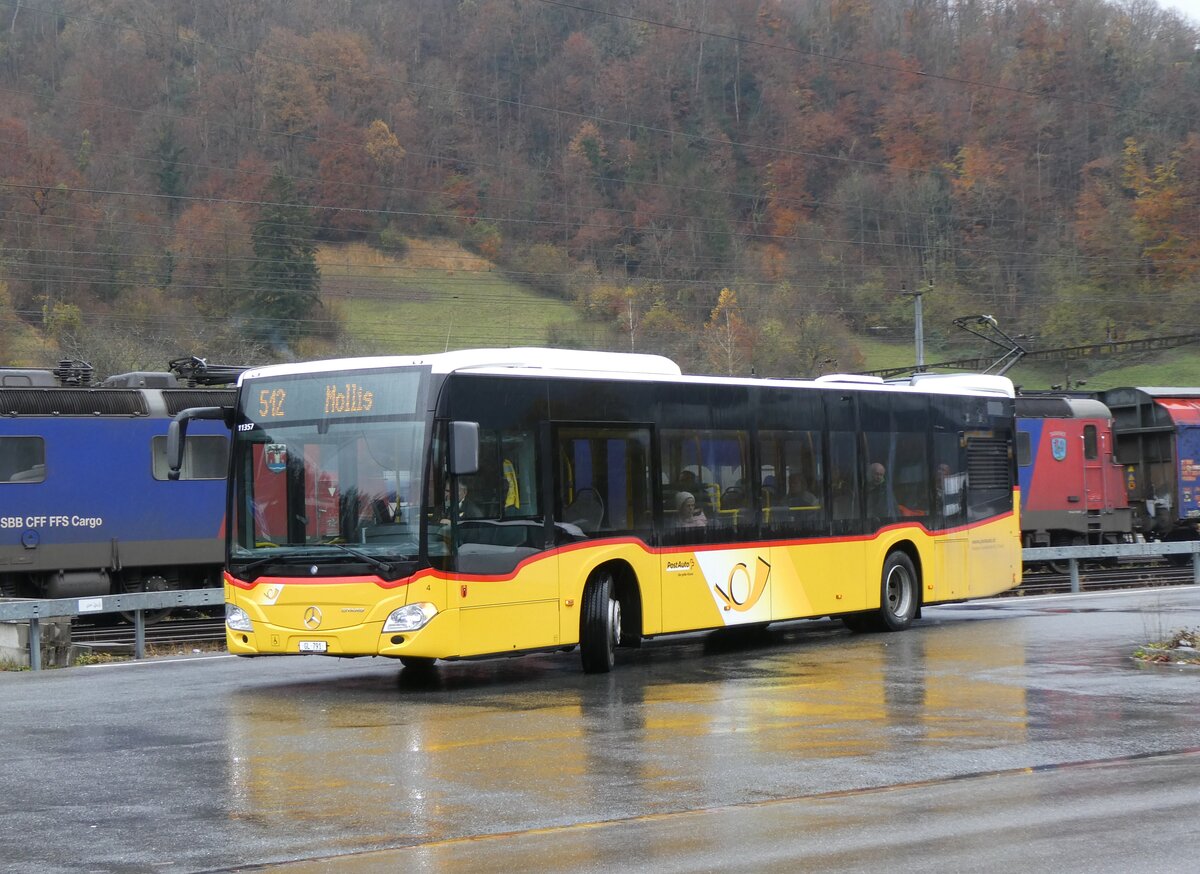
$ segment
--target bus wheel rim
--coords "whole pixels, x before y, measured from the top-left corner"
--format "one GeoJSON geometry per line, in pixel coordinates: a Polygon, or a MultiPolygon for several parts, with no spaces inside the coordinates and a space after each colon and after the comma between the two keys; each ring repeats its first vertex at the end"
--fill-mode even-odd
{"type": "Polygon", "coordinates": [[[893,616],[906,616],[910,606],[910,601],[912,596],[907,573],[901,567],[895,567],[889,572],[886,589],[886,594],[889,610],[893,616]]]}
{"type": "Polygon", "coordinates": [[[619,645],[621,637],[621,611],[620,602],[614,598],[610,598],[609,605],[609,632],[612,645],[615,647],[619,645]]]}

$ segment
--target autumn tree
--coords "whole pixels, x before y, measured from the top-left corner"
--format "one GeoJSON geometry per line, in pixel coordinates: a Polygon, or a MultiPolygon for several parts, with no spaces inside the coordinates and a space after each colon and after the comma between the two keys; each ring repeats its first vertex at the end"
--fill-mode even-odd
{"type": "Polygon", "coordinates": [[[719,294],[717,302],[704,326],[703,341],[709,364],[718,373],[725,375],[738,375],[744,372],[751,343],[751,333],[743,317],[736,292],[724,287],[719,294]]]}
{"type": "Polygon", "coordinates": [[[350,123],[329,115],[321,125],[326,135],[312,142],[307,151],[317,159],[317,184],[313,202],[318,211],[320,234],[324,239],[343,240],[360,236],[378,226],[385,193],[375,173],[376,166],[365,146],[363,131],[350,123]]]}
{"type": "Polygon", "coordinates": [[[835,297],[816,289],[799,289],[789,282],[780,282],[767,289],[757,289],[752,297],[740,298],[743,313],[750,324],[754,344],[747,349],[747,362],[750,369],[757,375],[790,378],[809,377],[840,368],[853,369],[853,358],[848,351],[853,348],[852,333],[838,314],[835,297]]]}
{"type": "Polygon", "coordinates": [[[295,145],[302,136],[310,134],[324,115],[327,105],[317,81],[319,71],[304,61],[306,42],[301,36],[283,28],[273,28],[269,38],[265,41],[256,58],[259,71],[256,93],[257,102],[263,107],[269,132],[274,135],[268,142],[274,150],[276,142],[282,145],[282,154],[290,160],[295,145]]]}
{"type": "Polygon", "coordinates": [[[694,326],[683,319],[659,297],[634,323],[637,333],[630,338],[637,351],[660,354],[672,359],[684,369],[691,370],[704,365],[698,354],[699,349],[698,332],[694,326]]]}
{"type": "Polygon", "coordinates": [[[185,210],[176,224],[172,248],[176,261],[175,288],[184,295],[198,311],[216,320],[225,320],[236,313],[246,290],[247,275],[254,253],[251,243],[251,227],[236,208],[227,204],[199,203],[185,210]]]}
{"type": "Polygon", "coordinates": [[[3,237],[16,256],[16,274],[10,288],[15,308],[32,321],[39,321],[38,314],[45,302],[69,300],[75,296],[75,285],[70,282],[71,264],[61,253],[71,249],[69,231],[78,211],[78,199],[73,190],[79,183],[78,173],[62,147],[54,141],[36,133],[26,123],[14,118],[0,118],[0,181],[5,197],[3,237]]]}
{"type": "Polygon", "coordinates": [[[251,236],[254,257],[248,272],[248,290],[241,308],[248,318],[250,333],[264,340],[294,342],[306,333],[306,322],[320,305],[320,273],[316,262],[311,209],[299,201],[291,179],[277,168],[268,185],[251,236]]]}
{"type": "Polygon", "coordinates": [[[1196,175],[1200,168],[1200,135],[1192,132],[1182,145],[1172,151],[1166,160],[1147,170],[1140,161],[1141,155],[1135,143],[1129,142],[1126,177],[1129,185],[1136,190],[1132,218],[1132,228],[1135,239],[1141,244],[1144,255],[1161,273],[1177,277],[1197,275],[1200,271],[1200,236],[1197,231],[1200,214],[1200,181],[1196,175]]]}
{"type": "Polygon", "coordinates": [[[85,330],[83,314],[80,308],[73,304],[58,302],[47,302],[43,308],[43,324],[46,334],[72,359],[84,360],[88,357],[82,351],[82,338],[85,330]]]}
{"type": "Polygon", "coordinates": [[[816,312],[807,312],[795,318],[785,319],[773,316],[767,318],[758,325],[752,360],[755,372],[760,375],[788,378],[810,378],[841,369],[852,370],[858,365],[857,359],[847,360],[846,350],[850,348],[848,331],[834,316],[816,312]]]}
{"type": "Polygon", "coordinates": [[[374,119],[366,127],[363,146],[367,156],[374,166],[380,181],[385,185],[392,185],[406,152],[398,137],[383,119],[374,119]]]}
{"type": "Polygon", "coordinates": [[[607,146],[598,126],[593,121],[584,121],[568,143],[563,160],[562,183],[565,211],[566,233],[570,235],[570,250],[572,255],[603,263],[618,242],[622,220],[610,208],[605,186],[610,164],[607,146]]]}
{"type": "Polygon", "coordinates": [[[20,322],[13,309],[7,283],[0,278],[0,343],[7,349],[11,350],[19,333],[20,322]]]}
{"type": "Polygon", "coordinates": [[[706,363],[698,353],[700,347],[697,327],[680,316],[668,303],[664,289],[660,284],[644,282],[620,286],[601,282],[584,290],[580,301],[593,319],[606,318],[615,336],[620,338],[617,347],[624,351],[654,353],[667,356],[686,368],[696,368],[706,363]]]}
{"type": "Polygon", "coordinates": [[[184,192],[184,177],[182,165],[185,149],[179,138],[173,125],[167,123],[160,128],[154,150],[155,158],[160,162],[157,171],[158,192],[166,198],[169,216],[177,217],[181,196],[184,192]]]}
{"type": "Polygon", "coordinates": [[[1043,313],[1041,334],[1051,344],[1070,345],[1094,342],[1104,337],[1103,326],[1111,322],[1124,331],[1135,325],[1143,327],[1155,320],[1162,302],[1148,298],[1142,248],[1134,228],[1135,189],[1145,180],[1140,150],[1130,149],[1123,160],[1107,156],[1088,163],[1081,169],[1082,187],[1075,205],[1074,229],[1081,257],[1078,266],[1066,264],[1053,268],[1050,291],[1039,303],[1043,313]]]}

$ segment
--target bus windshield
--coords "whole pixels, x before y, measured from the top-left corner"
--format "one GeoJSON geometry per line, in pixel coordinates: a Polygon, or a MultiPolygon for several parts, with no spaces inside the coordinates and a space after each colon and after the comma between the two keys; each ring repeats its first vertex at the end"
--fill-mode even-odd
{"type": "Polygon", "coordinates": [[[428,431],[421,402],[426,370],[412,369],[248,380],[242,388],[238,420],[234,432],[230,558],[234,571],[299,556],[319,573],[341,573],[348,562],[375,566],[417,559],[423,451],[428,431]]]}

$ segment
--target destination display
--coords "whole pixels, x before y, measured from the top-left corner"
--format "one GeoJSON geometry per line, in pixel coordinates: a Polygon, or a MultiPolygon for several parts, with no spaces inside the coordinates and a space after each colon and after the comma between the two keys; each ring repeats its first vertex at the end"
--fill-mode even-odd
{"type": "Polygon", "coordinates": [[[247,419],[261,424],[372,416],[408,416],[415,413],[421,378],[421,371],[393,371],[280,378],[249,381],[243,386],[242,411],[247,419]]]}

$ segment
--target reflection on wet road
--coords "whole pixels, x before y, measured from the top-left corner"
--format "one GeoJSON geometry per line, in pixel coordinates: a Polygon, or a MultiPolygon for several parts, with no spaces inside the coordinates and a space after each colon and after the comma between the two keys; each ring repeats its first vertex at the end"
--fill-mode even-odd
{"type": "MultiPolygon", "coordinates": [[[[336,856],[349,868],[478,868],[485,859],[520,868],[552,869],[597,871],[615,858],[677,870],[750,867],[754,857],[770,867],[801,858],[854,867],[861,860],[900,860],[927,841],[959,835],[944,862],[980,848],[975,832],[1003,835],[1023,820],[1030,829],[1070,792],[1087,791],[1094,800],[1121,790],[1140,800],[1167,755],[1174,778],[1200,782],[1198,672],[1134,664],[1131,649],[1173,628],[1200,626],[1200,591],[1176,590],[982,603],[928,610],[919,625],[902,634],[853,636],[831,621],[649,642],[640,650],[624,651],[612,675],[582,675],[574,653],[443,665],[428,673],[402,672],[389,662],[310,659],[216,660],[61,674],[42,686],[29,677],[1,681],[10,700],[24,701],[17,759],[35,770],[70,745],[74,782],[110,775],[121,745],[89,755],[65,733],[35,744],[36,718],[25,714],[40,693],[52,695],[65,723],[85,734],[124,719],[161,735],[138,759],[139,780],[109,792],[151,795],[173,815],[159,827],[169,852],[160,870],[195,870],[311,859],[325,871],[336,856]],[[874,823],[909,822],[904,833],[845,857],[850,833],[869,837],[874,823]],[[1030,770],[1082,762],[1114,762],[1112,766],[1035,772],[1030,770]],[[95,701],[139,702],[118,714],[95,701]],[[188,745],[187,766],[174,745],[188,745]]],[[[56,805],[51,787],[44,787],[43,809],[61,825],[100,822],[76,847],[69,827],[46,839],[62,847],[61,860],[99,858],[134,867],[156,859],[105,808],[56,805]]],[[[32,827],[36,818],[9,818],[9,825],[32,827]]]]}
{"type": "Polygon", "coordinates": [[[548,810],[556,822],[615,818],[727,804],[732,799],[780,798],[914,778],[910,747],[921,743],[935,760],[922,764],[922,776],[940,771],[936,758],[946,757],[946,773],[958,772],[975,753],[1026,742],[1028,731],[1023,638],[977,623],[955,623],[909,635],[857,638],[829,629],[807,634],[799,630],[701,646],[669,645],[640,654],[610,677],[592,678],[561,670],[562,658],[444,666],[430,678],[417,676],[388,691],[385,677],[365,677],[353,684],[257,687],[232,693],[225,736],[233,759],[233,813],[263,821],[326,823],[339,833],[369,831],[363,818],[408,824],[400,840],[438,840],[464,832],[522,829],[543,821],[548,810]],[[332,700],[314,711],[312,695],[332,700]]]}

